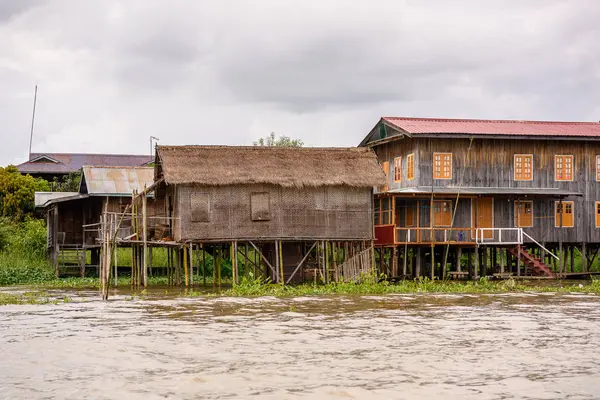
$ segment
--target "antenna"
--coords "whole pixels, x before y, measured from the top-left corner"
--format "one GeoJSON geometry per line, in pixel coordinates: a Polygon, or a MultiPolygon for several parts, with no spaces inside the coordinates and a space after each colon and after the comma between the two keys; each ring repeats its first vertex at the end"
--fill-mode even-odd
{"type": "Polygon", "coordinates": [[[33,139],[34,123],[36,107],[37,93],[37,85],[35,85],[34,97],[33,108],[31,126],[30,136],[29,153],[29,158],[27,159],[31,160],[32,140],[33,139]]]}

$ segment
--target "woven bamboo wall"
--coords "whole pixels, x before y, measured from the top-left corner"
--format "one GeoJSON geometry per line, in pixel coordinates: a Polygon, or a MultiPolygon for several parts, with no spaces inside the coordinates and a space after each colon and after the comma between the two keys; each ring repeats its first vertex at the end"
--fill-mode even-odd
{"type": "Polygon", "coordinates": [[[180,219],[180,227],[174,231],[176,240],[190,240],[209,241],[243,239],[295,239],[370,240],[373,234],[372,203],[372,192],[370,188],[360,188],[338,187],[294,189],[271,185],[241,185],[210,187],[178,186],[176,193],[176,214],[180,219]]]}

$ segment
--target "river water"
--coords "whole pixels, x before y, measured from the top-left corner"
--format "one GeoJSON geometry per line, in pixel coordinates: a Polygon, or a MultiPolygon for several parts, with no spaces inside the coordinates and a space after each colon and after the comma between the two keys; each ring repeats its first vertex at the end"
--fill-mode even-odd
{"type": "Polygon", "coordinates": [[[24,305],[0,307],[0,398],[5,399],[297,399],[600,399],[600,297],[582,294],[426,295],[405,295],[349,297],[259,298],[170,298],[156,293],[143,301],[118,294],[106,303],[100,301],[96,292],[78,292],[73,302],[56,305],[24,305]]]}

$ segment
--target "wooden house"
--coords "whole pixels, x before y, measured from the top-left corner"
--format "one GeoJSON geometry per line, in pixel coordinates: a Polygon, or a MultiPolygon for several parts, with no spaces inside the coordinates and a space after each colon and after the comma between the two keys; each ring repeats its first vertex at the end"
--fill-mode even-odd
{"type": "MultiPolygon", "coordinates": [[[[373,152],[364,148],[296,148],[274,147],[180,146],[157,146],[154,192],[157,200],[165,203],[164,214],[170,222],[171,237],[177,242],[200,245],[206,248],[225,245],[232,249],[242,244],[250,245],[261,253],[264,262],[270,267],[268,274],[274,281],[290,281],[300,277],[299,270],[309,255],[314,259],[321,257],[320,265],[325,279],[342,279],[341,259],[335,256],[343,253],[348,260],[350,254],[370,248],[373,237],[373,217],[372,198],[374,186],[383,184],[384,175],[373,152]]],[[[231,250],[235,259],[239,252],[231,250]]]]}
{"type": "Polygon", "coordinates": [[[550,276],[565,275],[569,263],[573,273],[575,252],[582,254],[582,270],[588,272],[600,245],[600,122],[562,122],[434,119],[418,118],[382,118],[359,145],[374,150],[386,174],[386,183],[376,191],[374,209],[376,244],[383,252],[391,252],[389,273],[398,276],[422,275],[445,276],[449,273],[457,275],[528,274],[550,276]]]}
{"type": "Polygon", "coordinates": [[[22,163],[17,165],[17,169],[23,174],[28,174],[36,178],[40,177],[51,182],[56,178],[59,182],[68,174],[80,171],[84,165],[104,166],[133,167],[147,166],[155,160],[149,155],[102,154],[76,153],[31,153],[28,161],[22,163]]]}
{"type": "MultiPolygon", "coordinates": [[[[55,267],[75,264],[83,267],[86,252],[91,251],[91,265],[98,265],[100,247],[98,227],[105,204],[107,212],[116,213],[122,213],[131,202],[133,191],[141,191],[153,184],[153,167],[129,167],[83,166],[82,171],[82,177],[79,192],[61,195],[46,193],[36,193],[37,207],[46,212],[48,232],[47,236],[49,253],[55,267]]],[[[131,220],[125,220],[120,228],[124,235],[129,232],[131,220]]],[[[164,208],[152,200],[149,204],[150,213],[154,214],[155,207],[164,208]]]]}

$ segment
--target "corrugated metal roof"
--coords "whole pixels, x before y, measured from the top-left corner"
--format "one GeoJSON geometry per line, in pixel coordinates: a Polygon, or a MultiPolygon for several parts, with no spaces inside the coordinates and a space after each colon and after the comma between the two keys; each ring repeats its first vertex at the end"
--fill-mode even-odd
{"type": "Polygon", "coordinates": [[[144,187],[148,187],[152,185],[154,180],[154,169],[151,167],[126,167],[84,166],[80,192],[92,195],[113,196],[130,196],[134,190],[142,191],[144,187]]]}
{"type": "Polygon", "coordinates": [[[79,194],[78,192],[35,192],[34,202],[36,207],[43,207],[47,202],[52,200],[75,196],[79,194]]]}
{"type": "Polygon", "coordinates": [[[107,166],[142,166],[154,161],[154,158],[149,155],[100,154],[72,153],[32,153],[29,161],[17,165],[18,170],[22,173],[46,173],[50,174],[55,173],[60,174],[64,174],[80,170],[84,165],[107,166]]]}
{"type": "Polygon", "coordinates": [[[564,122],[542,121],[496,120],[450,119],[417,118],[397,117],[382,117],[383,121],[410,134],[466,134],[489,135],[563,136],[570,137],[600,137],[600,122],[564,122]]]}
{"type": "MultiPolygon", "coordinates": [[[[562,196],[582,196],[582,194],[578,192],[574,192],[558,188],[522,188],[500,187],[464,187],[460,188],[456,187],[433,187],[433,193],[436,194],[457,194],[460,189],[460,194],[466,195],[483,194],[516,195],[526,196],[529,195],[562,196]]],[[[402,188],[390,190],[386,193],[405,194],[431,194],[432,188],[430,187],[413,187],[409,188],[402,188]]]]}

